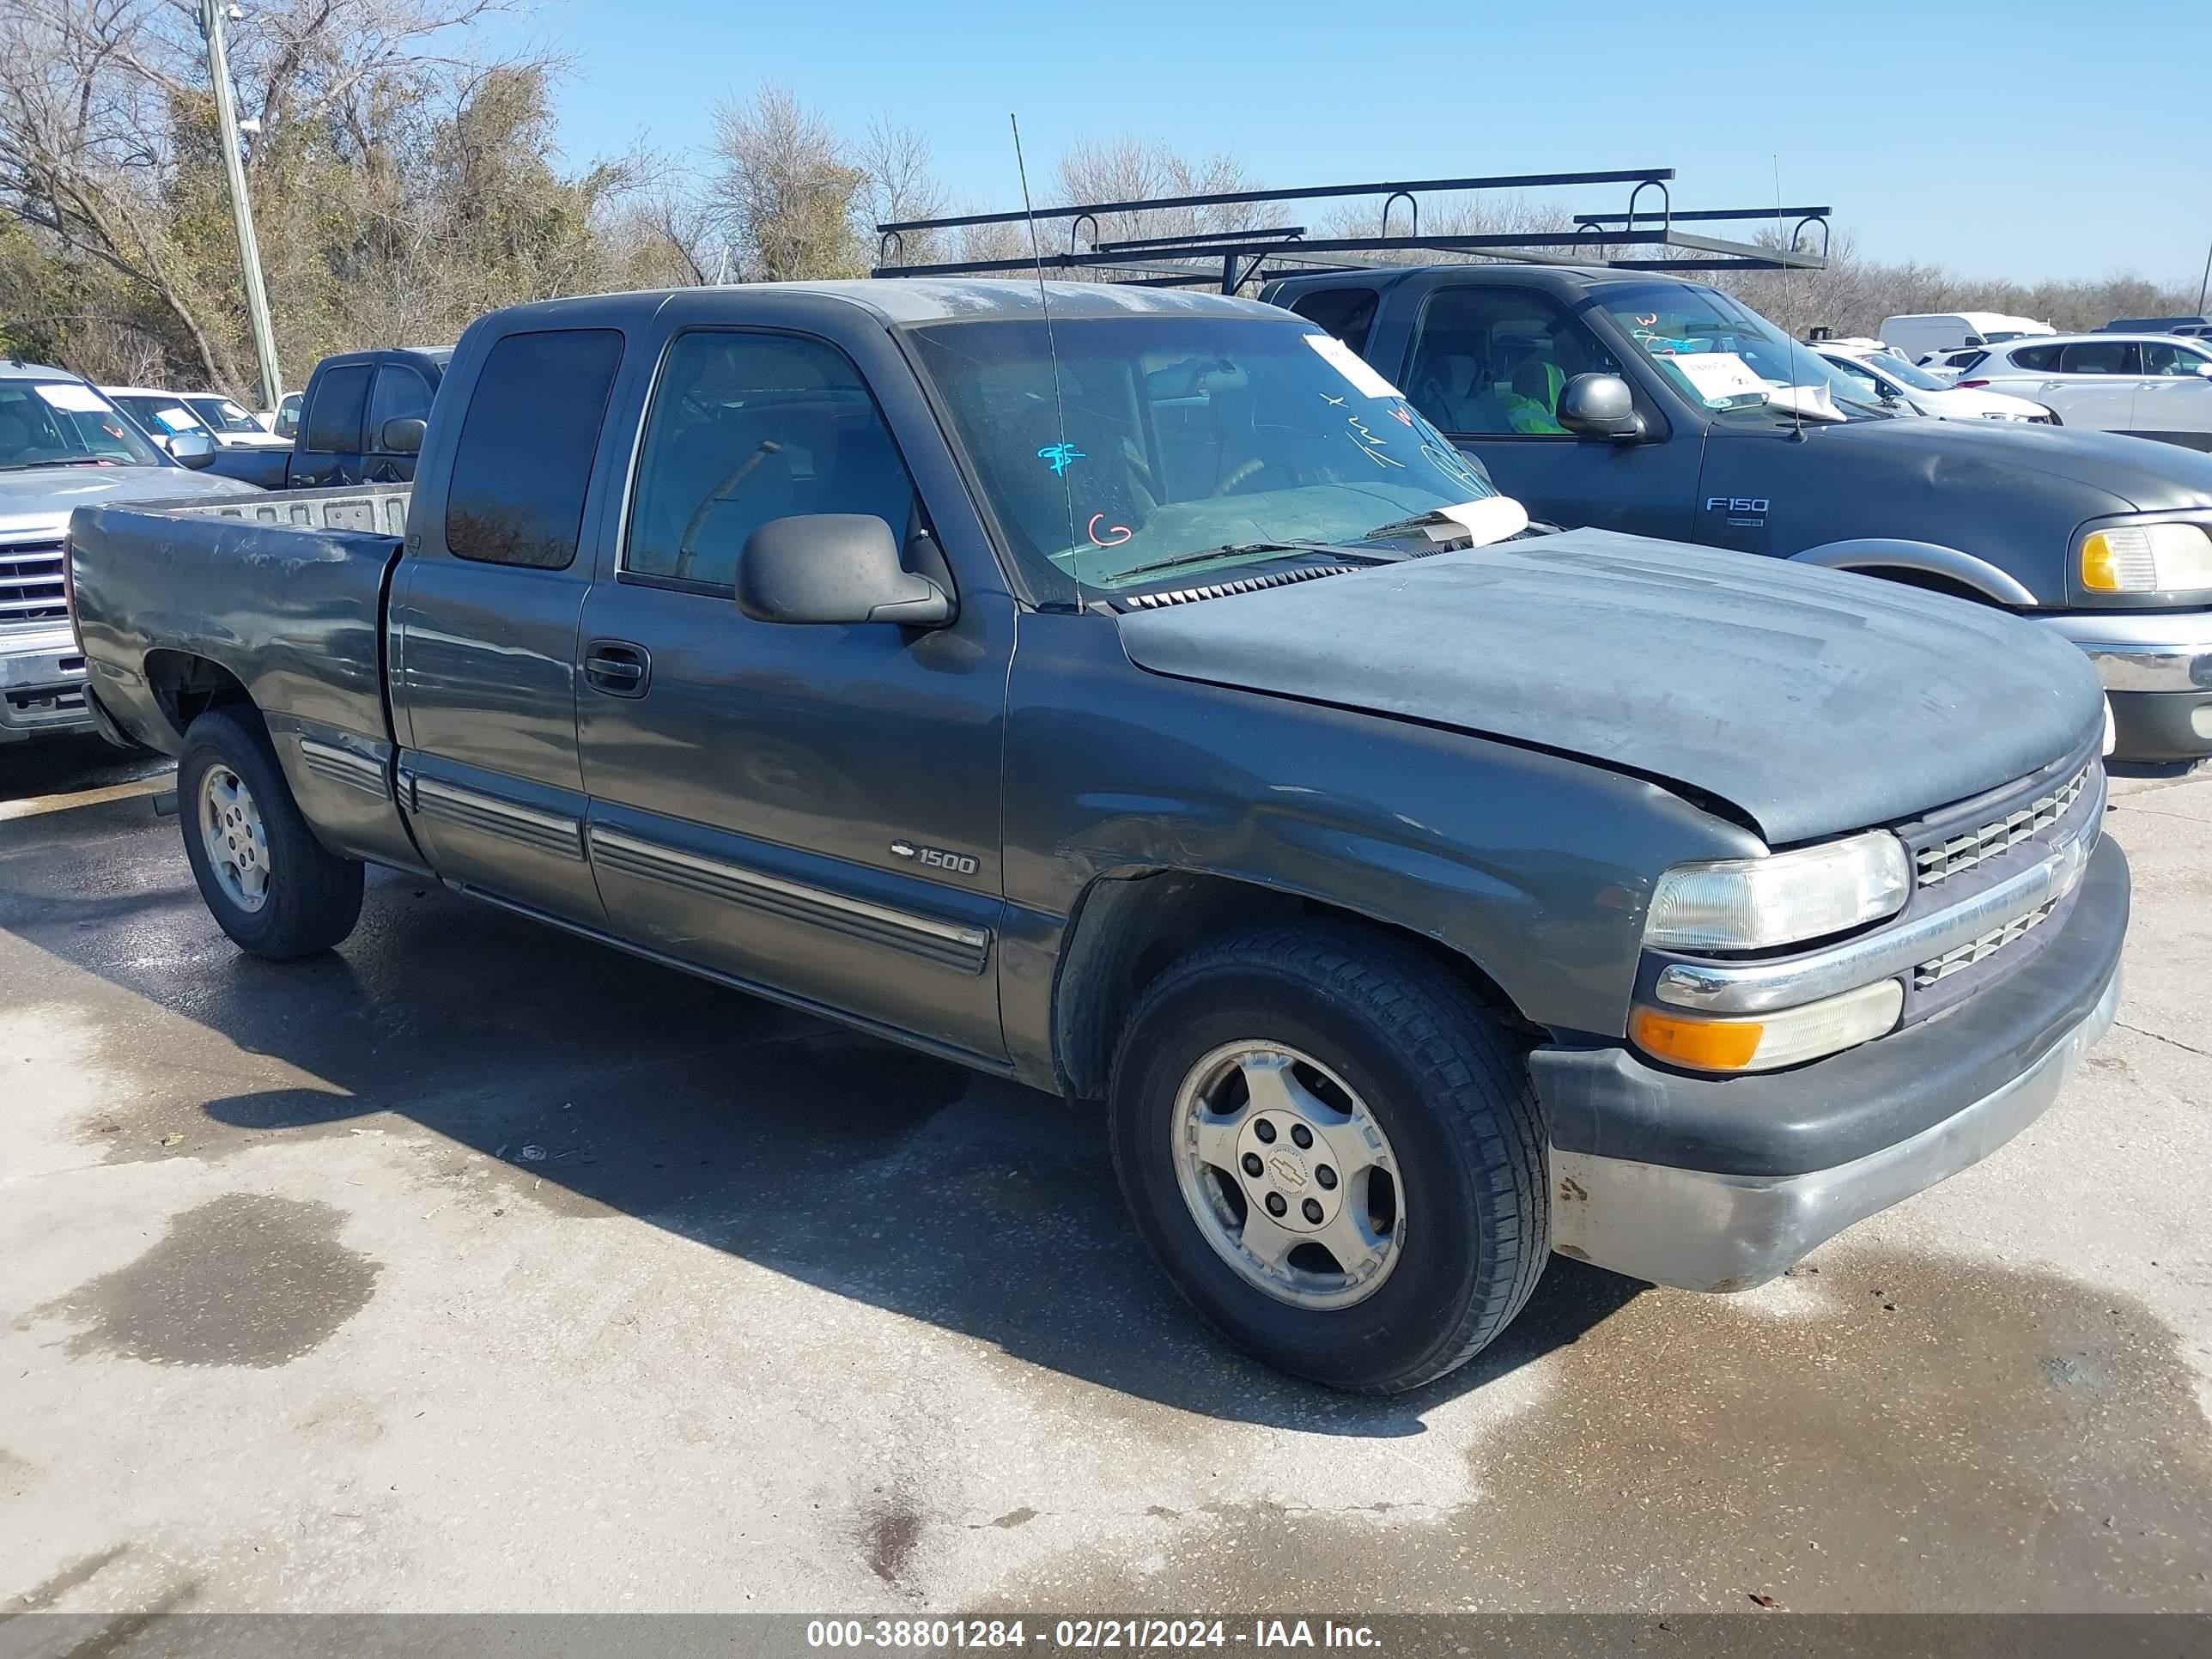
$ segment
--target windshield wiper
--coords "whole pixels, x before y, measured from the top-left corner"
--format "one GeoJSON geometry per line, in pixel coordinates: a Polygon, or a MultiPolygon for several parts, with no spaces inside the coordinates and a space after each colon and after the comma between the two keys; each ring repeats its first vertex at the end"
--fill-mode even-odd
{"type": "Polygon", "coordinates": [[[1114,573],[1104,580],[1118,584],[1133,577],[1231,557],[1283,553],[1310,553],[1335,557],[1352,557],[1378,562],[1394,562],[1394,557],[1367,548],[1310,541],[1265,541],[1223,545],[1189,551],[1114,573]]]}
{"type": "Polygon", "coordinates": [[[120,465],[103,458],[84,457],[32,462],[14,463],[0,465],[0,471],[29,471],[45,467],[120,465]]]}

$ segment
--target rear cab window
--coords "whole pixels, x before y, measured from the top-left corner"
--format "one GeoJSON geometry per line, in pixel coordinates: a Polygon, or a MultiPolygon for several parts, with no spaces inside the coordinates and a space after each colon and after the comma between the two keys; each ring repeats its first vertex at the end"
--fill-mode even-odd
{"type": "Polygon", "coordinates": [[[313,386],[303,427],[302,448],[312,451],[342,453],[360,450],[362,430],[371,371],[367,364],[351,364],[328,369],[313,386]]]}
{"type": "Polygon", "coordinates": [[[624,336],[616,329],[549,331],[508,335],[493,345],[470,397],[448,484],[444,529],[447,550],[461,559],[544,569],[565,569],[576,557],[584,503],[608,398],[622,356],[624,336]]]}

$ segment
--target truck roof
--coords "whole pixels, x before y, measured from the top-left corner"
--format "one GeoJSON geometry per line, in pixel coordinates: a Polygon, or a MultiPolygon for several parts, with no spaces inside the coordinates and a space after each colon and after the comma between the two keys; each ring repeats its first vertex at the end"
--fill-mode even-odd
{"type": "MultiPolygon", "coordinates": [[[[734,284],[719,290],[737,297],[750,295],[815,295],[840,300],[872,311],[892,325],[981,319],[1044,318],[1073,320],[1143,314],[1206,314],[1281,319],[1279,310],[1258,301],[1206,294],[1103,283],[1048,282],[1041,285],[1034,279],[894,278],[734,284]]],[[[674,295],[703,291],[684,288],[542,301],[514,308],[512,315],[556,314],[568,319],[654,310],[674,295]]]]}
{"type": "Polygon", "coordinates": [[[0,379],[25,380],[77,380],[80,377],[65,369],[15,359],[0,359],[0,379]]]}

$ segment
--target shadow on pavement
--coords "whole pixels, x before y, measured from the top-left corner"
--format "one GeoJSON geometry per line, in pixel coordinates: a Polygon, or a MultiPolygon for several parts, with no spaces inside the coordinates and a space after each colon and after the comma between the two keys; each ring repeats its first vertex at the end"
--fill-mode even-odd
{"type": "Polygon", "coordinates": [[[1430,1407],[1578,1339],[1639,1293],[1635,1282],[1558,1260],[1517,1324],[1477,1362],[1428,1389],[1387,1401],[1354,1400],[1291,1381],[1248,1360],[1200,1326],[1151,1264],[1123,1214],[1098,1115],[561,934],[393,872],[374,872],[361,927],[338,952],[281,966],[240,956],[203,909],[169,823],[139,800],[104,803],[28,825],[0,823],[0,927],[259,1054],[276,1057],[324,1085],[204,1097],[210,1066],[238,1075],[241,1063],[146,1052],[144,1028],[106,1031],[100,1060],[236,1129],[289,1136],[388,1109],[477,1151],[512,1198],[577,1218],[630,1215],[830,1291],[970,1335],[1042,1367],[1196,1413],[1350,1436],[1417,1435],[1430,1407]]]}

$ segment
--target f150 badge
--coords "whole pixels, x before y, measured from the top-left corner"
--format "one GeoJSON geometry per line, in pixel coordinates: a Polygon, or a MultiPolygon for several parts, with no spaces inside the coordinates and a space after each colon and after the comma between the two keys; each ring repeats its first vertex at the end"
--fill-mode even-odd
{"type": "Polygon", "coordinates": [[[1709,497],[1705,503],[1705,511],[1725,513],[1729,525],[1762,526],[1769,513],[1770,502],[1768,498],[1709,497]]]}
{"type": "Polygon", "coordinates": [[[963,876],[973,876],[978,872],[978,861],[974,856],[960,854],[933,848],[922,847],[902,839],[890,842],[890,850],[896,857],[914,862],[924,867],[933,868],[963,876]]]}

